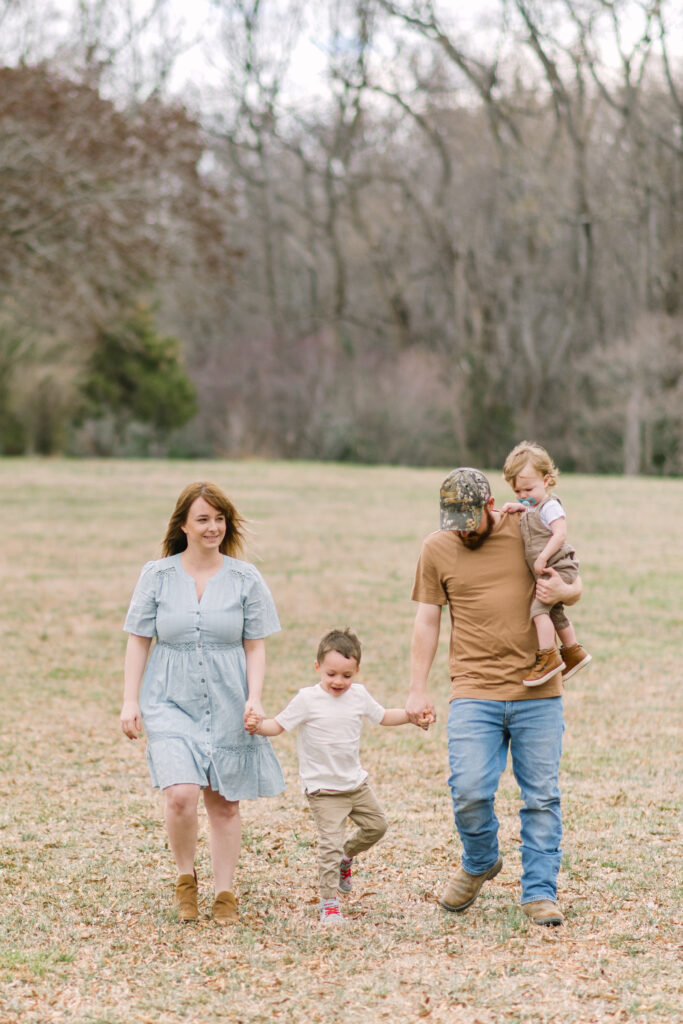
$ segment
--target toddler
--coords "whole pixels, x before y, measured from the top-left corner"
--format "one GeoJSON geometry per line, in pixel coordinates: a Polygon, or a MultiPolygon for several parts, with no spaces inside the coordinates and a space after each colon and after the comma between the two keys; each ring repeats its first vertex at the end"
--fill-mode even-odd
{"type": "MultiPolygon", "coordinates": [[[[551,494],[559,473],[547,451],[538,444],[523,441],[514,448],[506,458],[503,469],[504,477],[516,494],[518,502],[505,503],[502,512],[522,512],[521,528],[526,560],[536,579],[543,575],[547,567],[553,568],[565,582],[574,582],[578,573],[578,562],[574,550],[567,542],[566,516],[560,501],[551,494]]],[[[538,635],[538,647],[534,667],[523,681],[526,686],[539,686],[562,670],[563,679],[567,680],[591,661],[591,656],[577,641],[575,632],[561,602],[549,607],[534,597],[530,611],[538,635]],[[558,653],[555,640],[556,631],[562,645],[558,653]]]]}
{"type": "MultiPolygon", "coordinates": [[[[253,712],[246,717],[245,726],[250,733],[272,737],[297,728],[297,748],[302,789],[306,795],[319,835],[318,861],[320,894],[320,919],[325,925],[341,923],[342,919],[337,892],[349,892],[352,887],[352,864],[354,857],[374,845],[386,832],[387,820],[367,781],[368,773],[360,765],[359,748],[363,717],[386,727],[409,723],[407,712],[398,708],[386,709],[374,700],[362,684],[355,681],[361,660],[361,645],[356,635],[347,629],[328,632],[320,642],[315,663],[321,681],[300,691],[275,718],[261,718],[253,712]],[[357,825],[357,830],[344,841],[344,829],[347,816],[357,825]]],[[[425,729],[430,722],[419,723],[425,729]]]]}

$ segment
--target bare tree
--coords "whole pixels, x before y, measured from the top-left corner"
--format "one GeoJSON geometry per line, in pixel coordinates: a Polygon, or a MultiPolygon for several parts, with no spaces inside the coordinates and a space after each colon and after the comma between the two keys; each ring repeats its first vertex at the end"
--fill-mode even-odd
{"type": "Polygon", "coordinates": [[[35,333],[18,331],[20,314],[31,329],[53,317],[76,332],[83,326],[74,309],[109,311],[141,286],[158,301],[163,330],[183,338],[200,399],[198,416],[183,436],[190,452],[256,452],[307,457],[498,462],[520,434],[545,440],[565,467],[673,472],[679,463],[675,345],[683,279],[681,68],[673,43],[681,16],[673,0],[494,0],[473,10],[441,0],[237,0],[212,0],[212,89],[203,91],[203,128],[164,98],[176,54],[186,39],[164,0],[78,0],[78,34],[59,53],[72,64],[72,90],[57,90],[88,147],[69,158],[67,115],[56,118],[53,139],[31,112],[26,143],[8,113],[0,121],[0,142],[7,166],[20,168],[0,202],[9,229],[4,268],[17,287],[0,302],[0,326],[11,327],[5,358],[35,364],[35,333]],[[86,108],[99,119],[116,184],[106,180],[94,132],[80,125],[86,108]],[[49,162],[47,195],[28,209],[40,160],[49,162]],[[40,285],[32,306],[22,288],[22,259],[40,285]],[[314,36],[317,78],[301,75],[314,36]],[[76,260],[79,245],[90,253],[86,268],[76,260]],[[607,372],[611,358],[619,359],[619,374],[607,372]],[[98,275],[108,266],[111,289],[98,275]],[[664,418],[654,413],[659,394],[664,418]]]}

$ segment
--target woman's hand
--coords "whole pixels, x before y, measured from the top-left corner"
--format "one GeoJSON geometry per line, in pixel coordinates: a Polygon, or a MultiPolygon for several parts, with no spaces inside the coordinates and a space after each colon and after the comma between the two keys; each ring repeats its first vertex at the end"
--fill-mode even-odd
{"type": "Polygon", "coordinates": [[[252,731],[249,727],[255,716],[257,719],[257,725],[266,716],[260,701],[249,697],[245,705],[243,718],[244,724],[248,731],[252,731]]]}
{"type": "Polygon", "coordinates": [[[254,710],[245,713],[244,722],[245,730],[251,734],[255,734],[259,728],[260,725],[263,720],[263,716],[258,715],[254,710]]]}
{"type": "Polygon", "coordinates": [[[121,728],[124,734],[131,740],[136,740],[142,732],[142,722],[140,706],[137,701],[128,700],[124,701],[120,717],[121,728]]]}

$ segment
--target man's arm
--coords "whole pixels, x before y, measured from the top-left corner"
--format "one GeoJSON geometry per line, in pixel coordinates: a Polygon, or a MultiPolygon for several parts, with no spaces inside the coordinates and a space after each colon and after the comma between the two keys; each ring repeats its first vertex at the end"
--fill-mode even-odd
{"type": "Polygon", "coordinates": [[[573,605],[580,599],[582,592],[582,582],[579,575],[573,583],[566,583],[552,567],[547,566],[544,570],[544,576],[538,578],[536,585],[536,595],[542,603],[552,605],[561,602],[567,605],[573,605]]]}
{"type": "Polygon", "coordinates": [[[415,724],[428,713],[435,718],[434,706],[429,699],[427,689],[429,673],[436,654],[439,637],[442,606],[419,603],[415,618],[411,647],[411,677],[409,693],[405,708],[411,722],[415,724]]]}

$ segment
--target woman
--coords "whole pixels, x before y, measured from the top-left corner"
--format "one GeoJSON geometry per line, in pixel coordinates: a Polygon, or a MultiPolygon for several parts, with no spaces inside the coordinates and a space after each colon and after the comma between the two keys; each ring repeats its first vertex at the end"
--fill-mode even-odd
{"type": "Polygon", "coordinates": [[[123,628],[129,633],[125,661],[121,730],[131,739],[137,739],[144,726],[147,737],[147,759],[153,785],[163,790],[166,829],[179,874],[175,893],[180,921],[197,920],[197,879],[194,867],[198,828],[198,801],[201,790],[210,826],[210,846],[216,893],[211,916],[221,925],[239,920],[232,882],[241,844],[240,799],[275,795],[285,788],[280,766],[268,740],[246,733],[243,721],[253,710],[262,715],[261,697],[265,670],[265,637],[280,629],[272,596],[256,567],[235,557],[243,547],[245,522],[225,494],[213,483],[192,483],[180,494],[163,542],[163,558],[144,565],[123,628]]]}

